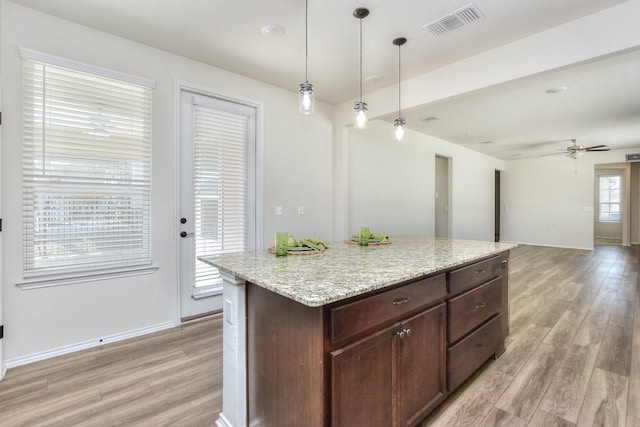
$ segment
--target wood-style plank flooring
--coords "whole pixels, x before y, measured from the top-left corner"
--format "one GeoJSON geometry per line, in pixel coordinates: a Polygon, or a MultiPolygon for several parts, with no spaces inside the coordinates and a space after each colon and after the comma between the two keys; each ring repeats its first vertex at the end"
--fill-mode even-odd
{"type": "MultiPolygon", "coordinates": [[[[602,246],[593,251],[521,246],[513,251],[510,264],[510,301],[511,329],[506,352],[497,360],[491,360],[419,426],[609,426],[640,427],[640,289],[638,282],[640,247],[602,246]]],[[[222,319],[216,317],[165,331],[12,369],[0,383],[0,426],[101,426],[120,425],[159,426],[212,426],[221,409],[222,319]]]]}
{"type": "Polygon", "coordinates": [[[510,264],[510,332],[505,353],[497,360],[491,360],[469,381],[423,422],[420,426],[573,426],[640,427],[640,290],[638,278],[640,255],[640,247],[599,246],[593,251],[521,246],[512,252],[510,264]]]}

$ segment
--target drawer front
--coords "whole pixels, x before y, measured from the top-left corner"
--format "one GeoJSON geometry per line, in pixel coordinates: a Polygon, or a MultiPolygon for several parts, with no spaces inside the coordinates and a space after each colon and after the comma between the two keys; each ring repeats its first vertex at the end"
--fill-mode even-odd
{"type": "Polygon", "coordinates": [[[448,391],[451,392],[456,388],[487,360],[499,350],[502,346],[502,318],[500,314],[493,318],[473,333],[455,345],[449,348],[448,353],[448,363],[447,367],[448,375],[448,391]]]}
{"type": "Polygon", "coordinates": [[[453,295],[466,291],[501,274],[502,266],[502,256],[497,256],[492,258],[472,264],[466,267],[453,271],[449,273],[449,292],[453,295]]]}
{"type": "Polygon", "coordinates": [[[350,303],[330,309],[331,329],[331,338],[334,343],[384,323],[396,319],[421,307],[444,300],[446,296],[446,279],[444,273],[433,277],[420,280],[350,303]]]}
{"type": "Polygon", "coordinates": [[[448,330],[449,334],[449,343],[453,343],[477,326],[495,314],[501,312],[502,302],[502,277],[497,277],[487,283],[454,298],[448,301],[449,308],[448,312],[449,316],[448,330]]]}

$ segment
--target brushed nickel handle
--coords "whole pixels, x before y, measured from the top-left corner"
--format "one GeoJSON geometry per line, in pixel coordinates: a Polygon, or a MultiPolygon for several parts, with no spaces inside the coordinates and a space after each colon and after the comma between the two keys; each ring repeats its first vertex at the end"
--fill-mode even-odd
{"type": "Polygon", "coordinates": [[[393,305],[400,305],[408,303],[409,299],[408,297],[406,298],[401,298],[397,299],[392,302],[393,305]]]}
{"type": "Polygon", "coordinates": [[[485,270],[483,269],[478,269],[476,272],[476,274],[484,274],[485,272],[485,270]]]}
{"type": "Polygon", "coordinates": [[[487,346],[483,344],[479,344],[475,347],[475,351],[478,352],[479,352],[485,349],[486,347],[487,346]]]}
{"type": "Polygon", "coordinates": [[[502,265],[502,269],[505,269],[507,267],[508,261],[509,260],[502,260],[501,265],[502,265]]]}
{"type": "Polygon", "coordinates": [[[486,307],[486,303],[484,302],[479,302],[481,303],[477,303],[475,307],[476,309],[480,309],[486,307]]]}
{"type": "Polygon", "coordinates": [[[398,331],[394,334],[398,336],[399,336],[400,339],[405,339],[403,338],[407,337],[412,334],[412,330],[410,328],[406,328],[399,331],[398,331]]]}

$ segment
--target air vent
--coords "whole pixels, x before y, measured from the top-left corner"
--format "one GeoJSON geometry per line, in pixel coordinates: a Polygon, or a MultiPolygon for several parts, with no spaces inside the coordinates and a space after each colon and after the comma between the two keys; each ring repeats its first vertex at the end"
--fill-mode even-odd
{"type": "Polygon", "coordinates": [[[443,17],[429,23],[422,26],[434,35],[442,35],[448,32],[456,29],[473,22],[483,17],[483,15],[479,10],[475,4],[471,3],[443,17]]]}
{"type": "Polygon", "coordinates": [[[421,118],[420,120],[423,122],[427,123],[430,122],[442,120],[443,119],[437,116],[431,116],[429,117],[421,118]]]}

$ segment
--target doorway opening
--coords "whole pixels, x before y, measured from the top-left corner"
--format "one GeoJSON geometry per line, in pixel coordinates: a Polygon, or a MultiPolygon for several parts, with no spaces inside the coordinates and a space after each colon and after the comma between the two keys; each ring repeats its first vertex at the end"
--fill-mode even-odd
{"type": "Polygon", "coordinates": [[[500,242],[500,220],[501,192],[500,188],[501,170],[495,170],[495,180],[494,203],[494,242],[500,242]]]}
{"type": "Polygon", "coordinates": [[[178,150],[180,154],[179,171],[179,212],[178,223],[180,286],[180,318],[184,322],[222,311],[222,278],[218,269],[200,260],[199,257],[255,249],[257,220],[256,209],[256,134],[257,110],[255,106],[181,89],[180,94],[179,136],[178,150]]]}
{"type": "Polygon", "coordinates": [[[443,237],[447,238],[451,236],[451,210],[450,206],[451,202],[451,163],[452,159],[447,157],[436,155],[435,160],[435,216],[435,225],[434,229],[435,233],[435,237],[443,237]]]}
{"type": "Polygon", "coordinates": [[[630,219],[631,205],[630,200],[631,188],[631,169],[629,163],[616,163],[614,164],[603,164],[595,165],[594,178],[594,246],[606,246],[617,245],[630,246],[630,219]]]}

